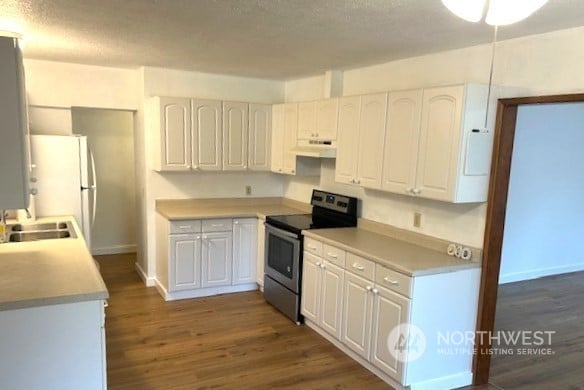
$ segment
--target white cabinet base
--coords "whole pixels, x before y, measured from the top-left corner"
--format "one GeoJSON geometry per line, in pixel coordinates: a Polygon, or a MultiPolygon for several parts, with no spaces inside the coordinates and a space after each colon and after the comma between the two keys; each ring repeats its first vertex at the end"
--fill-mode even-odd
{"type": "Polygon", "coordinates": [[[396,390],[425,390],[448,389],[454,389],[472,384],[473,376],[472,372],[470,371],[435,379],[431,381],[416,383],[406,387],[403,386],[360,356],[338,340],[318,326],[317,324],[305,318],[305,325],[312,329],[350,357],[388,384],[396,390]]]}
{"type": "Polygon", "coordinates": [[[257,283],[240,284],[240,285],[213,287],[189,290],[172,292],[167,291],[167,290],[157,278],[155,281],[155,287],[159,293],[166,301],[170,301],[184,299],[205,297],[223,294],[257,290],[259,288],[257,283]]]}

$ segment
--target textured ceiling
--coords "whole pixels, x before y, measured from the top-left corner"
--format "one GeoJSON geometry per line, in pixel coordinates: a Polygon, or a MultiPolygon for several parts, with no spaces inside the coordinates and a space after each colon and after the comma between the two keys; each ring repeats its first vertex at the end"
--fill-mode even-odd
{"type": "MultiPolygon", "coordinates": [[[[267,78],[288,79],[318,74],[330,69],[346,69],[450,49],[470,46],[491,41],[492,31],[487,25],[468,23],[452,15],[439,0],[0,0],[0,18],[20,23],[26,40],[25,57],[79,63],[124,67],[150,66],[267,78]]],[[[552,0],[530,18],[516,25],[500,28],[500,39],[540,33],[584,25],[584,8],[581,0],[552,0]]]]}

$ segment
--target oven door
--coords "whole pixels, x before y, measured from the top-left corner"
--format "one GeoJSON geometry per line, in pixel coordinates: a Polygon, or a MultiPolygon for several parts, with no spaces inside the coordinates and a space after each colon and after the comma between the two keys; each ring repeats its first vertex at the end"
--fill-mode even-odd
{"type": "Polygon", "coordinates": [[[301,242],[299,238],[296,234],[280,229],[266,223],[265,260],[265,274],[295,293],[299,293],[300,289],[300,266],[301,242]]]}

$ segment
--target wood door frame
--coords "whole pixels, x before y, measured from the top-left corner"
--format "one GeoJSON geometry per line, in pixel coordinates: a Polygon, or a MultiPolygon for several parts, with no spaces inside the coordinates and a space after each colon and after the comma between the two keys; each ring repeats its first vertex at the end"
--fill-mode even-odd
{"type": "MultiPolygon", "coordinates": [[[[504,228],[511,164],[518,108],[520,105],[558,103],[584,102],[584,94],[535,96],[527,97],[502,99],[498,101],[496,122],[495,126],[491,170],[483,247],[482,269],[477,322],[477,332],[490,332],[494,330],[494,326],[504,228]]],[[[476,353],[473,364],[474,380],[475,385],[487,384],[490,370],[490,355],[484,352],[491,348],[489,337],[476,337],[476,353]]]]}

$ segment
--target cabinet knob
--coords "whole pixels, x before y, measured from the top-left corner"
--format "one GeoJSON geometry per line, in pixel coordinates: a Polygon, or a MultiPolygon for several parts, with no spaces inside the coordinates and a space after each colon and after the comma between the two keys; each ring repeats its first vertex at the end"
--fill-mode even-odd
{"type": "Polygon", "coordinates": [[[196,236],[196,238],[197,240],[201,238],[201,236],[196,236]]]}
{"type": "Polygon", "coordinates": [[[247,169],[247,165],[244,165],[243,168],[246,169],[247,169]]]}
{"type": "Polygon", "coordinates": [[[278,172],[282,172],[282,169],[280,168],[279,167],[278,172]]]}
{"type": "Polygon", "coordinates": [[[195,170],[199,169],[199,166],[198,165],[195,165],[191,168],[195,170]]]}
{"type": "Polygon", "coordinates": [[[356,179],[355,182],[356,184],[360,184],[360,180],[358,179],[356,179]]]}
{"type": "Polygon", "coordinates": [[[316,262],[316,264],[319,268],[321,266],[321,262],[316,262]]]}
{"type": "Polygon", "coordinates": [[[372,286],[367,286],[366,289],[368,292],[371,292],[373,288],[372,286]]]}
{"type": "Polygon", "coordinates": [[[295,173],[295,170],[291,170],[291,173],[295,173]]]}
{"type": "Polygon", "coordinates": [[[379,294],[379,290],[377,288],[373,288],[372,291],[374,295],[378,295],[379,294]]]}
{"type": "Polygon", "coordinates": [[[407,187],[405,190],[406,193],[411,193],[413,192],[413,188],[411,187],[407,187]]]}
{"type": "Polygon", "coordinates": [[[413,194],[417,195],[421,193],[421,190],[416,188],[415,187],[412,191],[413,194]]]}
{"type": "Polygon", "coordinates": [[[326,269],[326,266],[323,262],[320,267],[322,268],[320,269],[326,269]]]}

